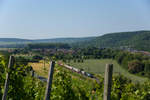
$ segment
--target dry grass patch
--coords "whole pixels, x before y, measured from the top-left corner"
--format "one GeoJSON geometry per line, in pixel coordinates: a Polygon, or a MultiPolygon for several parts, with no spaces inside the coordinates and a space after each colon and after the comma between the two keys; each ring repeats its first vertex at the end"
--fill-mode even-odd
{"type": "Polygon", "coordinates": [[[48,73],[50,64],[49,63],[45,63],[45,67],[44,68],[44,63],[45,62],[41,61],[37,63],[29,63],[30,66],[32,66],[33,70],[39,75],[47,78],[48,77],[48,73]]]}

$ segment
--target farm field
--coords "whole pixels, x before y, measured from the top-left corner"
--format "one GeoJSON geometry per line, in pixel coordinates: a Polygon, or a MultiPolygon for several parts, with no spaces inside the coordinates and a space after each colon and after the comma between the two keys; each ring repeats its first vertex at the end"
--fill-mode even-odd
{"type": "Polygon", "coordinates": [[[115,60],[107,59],[100,59],[102,60],[96,59],[91,59],[87,60],[83,60],[85,61],[83,63],[79,62],[81,63],[77,62],[76,63],[72,61],[68,64],[70,65],[77,68],[82,69],[83,69],[87,72],[96,74],[100,74],[104,75],[105,68],[106,64],[110,63],[111,65],[111,62],[114,66],[113,69],[113,73],[115,74],[119,74],[119,73],[130,79],[134,82],[138,82],[137,81],[141,83],[142,83],[148,80],[147,78],[141,77],[131,74],[124,69],[122,68],[121,67],[115,60]]]}

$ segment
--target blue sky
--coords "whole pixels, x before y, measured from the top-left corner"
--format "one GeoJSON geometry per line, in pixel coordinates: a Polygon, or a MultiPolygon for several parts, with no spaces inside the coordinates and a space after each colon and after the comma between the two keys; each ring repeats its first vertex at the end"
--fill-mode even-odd
{"type": "Polygon", "coordinates": [[[17,38],[38,39],[45,38],[68,37],[78,37],[97,36],[101,35],[105,33],[118,32],[126,31],[145,30],[150,30],[150,0],[0,0],[0,38],[6,37],[9,38],[17,38]]]}

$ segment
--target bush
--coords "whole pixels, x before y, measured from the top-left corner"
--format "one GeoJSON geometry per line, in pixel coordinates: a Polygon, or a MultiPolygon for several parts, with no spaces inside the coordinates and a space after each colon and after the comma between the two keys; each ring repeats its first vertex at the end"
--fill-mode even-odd
{"type": "Polygon", "coordinates": [[[133,60],[129,62],[128,65],[128,71],[132,73],[138,73],[144,71],[144,67],[142,63],[140,61],[136,60],[133,60]]]}

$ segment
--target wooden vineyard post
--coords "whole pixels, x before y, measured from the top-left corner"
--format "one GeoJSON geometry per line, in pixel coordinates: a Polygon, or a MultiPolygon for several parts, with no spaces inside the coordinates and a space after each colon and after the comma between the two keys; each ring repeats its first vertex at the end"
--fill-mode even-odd
{"type": "Polygon", "coordinates": [[[45,57],[44,60],[44,70],[46,70],[45,67],[45,57]]]}
{"type": "Polygon", "coordinates": [[[45,100],[50,100],[50,94],[52,85],[53,75],[55,63],[53,60],[50,65],[49,74],[47,82],[47,86],[45,94],[45,100]]]}
{"type": "Polygon", "coordinates": [[[113,64],[106,64],[105,72],[104,83],[104,95],[103,100],[110,100],[111,98],[111,88],[112,80],[113,68],[113,64]]]}
{"type": "MultiPolygon", "coordinates": [[[[2,100],[6,100],[7,99],[7,95],[9,87],[9,81],[10,77],[10,73],[9,71],[6,75],[6,77],[4,89],[4,93],[2,97],[2,100]]],[[[12,65],[13,67],[14,61],[14,57],[12,56],[10,56],[8,65],[8,69],[11,69],[12,65]]]]}
{"type": "Polygon", "coordinates": [[[31,70],[31,76],[34,77],[34,70],[31,70]]]}
{"type": "Polygon", "coordinates": [[[45,58],[43,58],[43,69],[45,72],[45,58]]]}

